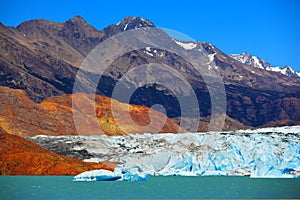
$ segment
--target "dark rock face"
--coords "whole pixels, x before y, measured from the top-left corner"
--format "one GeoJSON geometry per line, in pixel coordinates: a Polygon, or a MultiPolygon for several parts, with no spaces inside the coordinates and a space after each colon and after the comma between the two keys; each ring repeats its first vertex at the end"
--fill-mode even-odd
{"type": "Polygon", "coordinates": [[[299,109],[300,108],[296,106],[300,104],[300,98],[298,94],[287,94],[282,92],[276,91],[268,91],[270,90],[263,91],[255,89],[251,89],[234,85],[229,85],[226,87],[228,102],[227,107],[227,111],[232,118],[236,119],[238,118],[240,122],[246,125],[255,126],[261,126],[266,124],[270,122],[278,122],[284,120],[291,120],[296,124],[300,122],[299,109]],[[294,110],[295,112],[291,111],[294,110]]]}
{"type": "MultiPolygon", "coordinates": [[[[127,17],[115,25],[111,25],[100,31],[91,26],[82,18],[77,16],[63,23],[57,23],[44,20],[35,20],[22,23],[16,28],[0,25],[0,85],[24,90],[33,101],[39,102],[51,96],[71,93],[78,68],[90,51],[107,38],[123,31],[146,27],[155,27],[151,21],[138,17],[127,17]]],[[[298,112],[300,95],[300,79],[291,78],[278,73],[250,67],[237,61],[219,50],[211,44],[198,42],[197,46],[204,49],[205,53],[213,58],[212,62],[217,66],[224,81],[227,99],[227,115],[232,118],[250,126],[260,126],[272,123],[287,121],[291,123],[299,123],[300,112],[298,112]]],[[[191,65],[178,55],[164,50],[151,49],[151,54],[147,54],[144,49],[131,52],[120,57],[113,63],[99,82],[94,74],[87,72],[80,82],[83,90],[88,90],[91,86],[98,85],[96,93],[110,97],[117,82],[127,71],[142,64],[155,63],[163,63],[180,72],[193,88],[198,98],[201,117],[208,117],[211,113],[210,95],[202,77],[191,65]]],[[[159,103],[164,105],[169,117],[177,117],[181,116],[176,95],[168,90],[177,90],[175,83],[169,88],[162,88],[156,85],[149,85],[140,87],[131,98],[130,103],[149,106],[159,103]]],[[[191,108],[189,117],[193,117],[199,108],[191,108]]],[[[165,41],[169,41],[175,43],[165,35],[165,41]]]]}

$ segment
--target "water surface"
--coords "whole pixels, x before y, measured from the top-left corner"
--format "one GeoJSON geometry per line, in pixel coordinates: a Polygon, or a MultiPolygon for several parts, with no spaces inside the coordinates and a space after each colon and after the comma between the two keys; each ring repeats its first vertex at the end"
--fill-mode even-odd
{"type": "Polygon", "coordinates": [[[191,199],[200,198],[281,198],[300,198],[300,179],[255,179],[247,177],[229,177],[223,176],[191,177],[150,177],[147,182],[73,182],[71,176],[0,176],[0,199],[165,199],[180,199],[187,198],[191,199]]]}

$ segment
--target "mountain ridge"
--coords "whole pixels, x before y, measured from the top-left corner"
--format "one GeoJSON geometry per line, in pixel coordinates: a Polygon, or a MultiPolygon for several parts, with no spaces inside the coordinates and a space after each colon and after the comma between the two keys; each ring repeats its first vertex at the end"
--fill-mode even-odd
{"type": "Polygon", "coordinates": [[[282,68],[277,66],[276,67],[272,65],[266,61],[256,56],[250,55],[252,54],[247,53],[243,52],[245,53],[237,54],[230,54],[231,57],[244,64],[257,68],[264,69],[268,71],[271,71],[278,72],[287,76],[294,78],[300,78],[300,72],[295,71],[291,66],[286,65],[286,66],[282,68]]]}
{"type": "MultiPolygon", "coordinates": [[[[0,55],[0,85],[23,90],[36,102],[40,102],[52,96],[71,94],[78,69],[85,56],[97,45],[115,34],[132,29],[139,28],[140,23],[142,28],[155,26],[144,19],[137,17],[130,17],[116,25],[111,25],[101,31],[97,30],[79,17],[59,23],[41,20],[37,22],[28,22],[32,27],[25,27],[26,23],[18,28],[3,26],[0,30],[0,50],[4,53],[0,55]],[[125,27],[132,19],[132,25],[125,27]]],[[[182,49],[186,52],[201,49],[205,54],[203,66],[219,70],[225,85],[227,104],[227,115],[232,118],[248,126],[260,126],[278,121],[290,120],[296,122],[300,121],[300,116],[296,115],[288,108],[288,104],[283,102],[288,102],[292,105],[298,105],[300,97],[300,80],[290,78],[279,73],[254,68],[237,61],[224,53],[213,45],[203,42],[197,42],[197,46],[193,49],[182,49]],[[274,110],[282,114],[276,114],[274,110]]],[[[115,60],[108,70],[106,75],[101,79],[97,89],[97,94],[110,97],[115,85],[123,75],[131,69],[142,64],[147,64],[155,62],[165,64],[182,73],[196,92],[199,103],[201,117],[206,117],[211,114],[210,95],[204,80],[191,65],[178,55],[167,51],[150,48],[150,51],[144,49],[133,51],[115,60]]],[[[157,85],[141,86],[128,103],[150,107],[155,104],[163,104],[169,117],[176,118],[181,115],[175,93],[171,94],[168,90],[180,91],[175,84],[169,84],[169,88],[163,88],[157,85]]],[[[95,83],[96,74],[85,72],[85,74],[79,82],[83,89],[88,88],[95,83]]],[[[165,34],[163,39],[176,48],[181,47],[165,34]]],[[[191,115],[198,110],[191,108],[191,115]]]]}

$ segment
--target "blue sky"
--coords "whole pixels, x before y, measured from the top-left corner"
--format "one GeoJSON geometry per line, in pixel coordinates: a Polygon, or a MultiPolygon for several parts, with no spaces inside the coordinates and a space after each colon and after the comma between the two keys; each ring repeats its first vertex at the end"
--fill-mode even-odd
{"type": "Polygon", "coordinates": [[[95,1],[87,0],[83,1],[75,0],[54,0],[45,2],[41,1],[23,1],[11,1],[1,2],[0,15],[0,21],[6,25],[15,26],[23,21],[32,19],[43,18],[54,21],[62,22],[75,16],[80,15],[89,23],[98,29],[102,29],[110,24],[116,23],[126,16],[138,16],[146,18],[152,21],[156,26],[175,30],[181,32],[198,41],[210,42],[226,53],[236,53],[247,52],[262,58],[274,65],[283,66],[287,64],[300,72],[300,1],[296,0],[281,0],[223,1],[195,1],[186,0],[182,1],[165,1],[161,0],[141,1],[95,1]]]}

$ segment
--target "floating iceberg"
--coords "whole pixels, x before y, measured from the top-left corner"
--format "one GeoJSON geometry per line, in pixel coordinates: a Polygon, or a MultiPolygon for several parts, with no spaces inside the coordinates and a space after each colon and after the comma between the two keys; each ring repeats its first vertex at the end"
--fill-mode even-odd
{"type": "Polygon", "coordinates": [[[73,178],[74,181],[110,181],[117,180],[122,178],[121,174],[119,174],[112,172],[108,170],[99,169],[101,170],[97,170],[87,171],[82,173],[78,175],[73,178]]]}
{"type": "Polygon", "coordinates": [[[128,171],[123,168],[120,168],[117,166],[114,172],[112,172],[108,170],[102,170],[104,169],[97,170],[87,171],[77,175],[73,178],[73,181],[146,181],[148,177],[148,174],[144,174],[137,171],[133,168],[128,171]]]}

